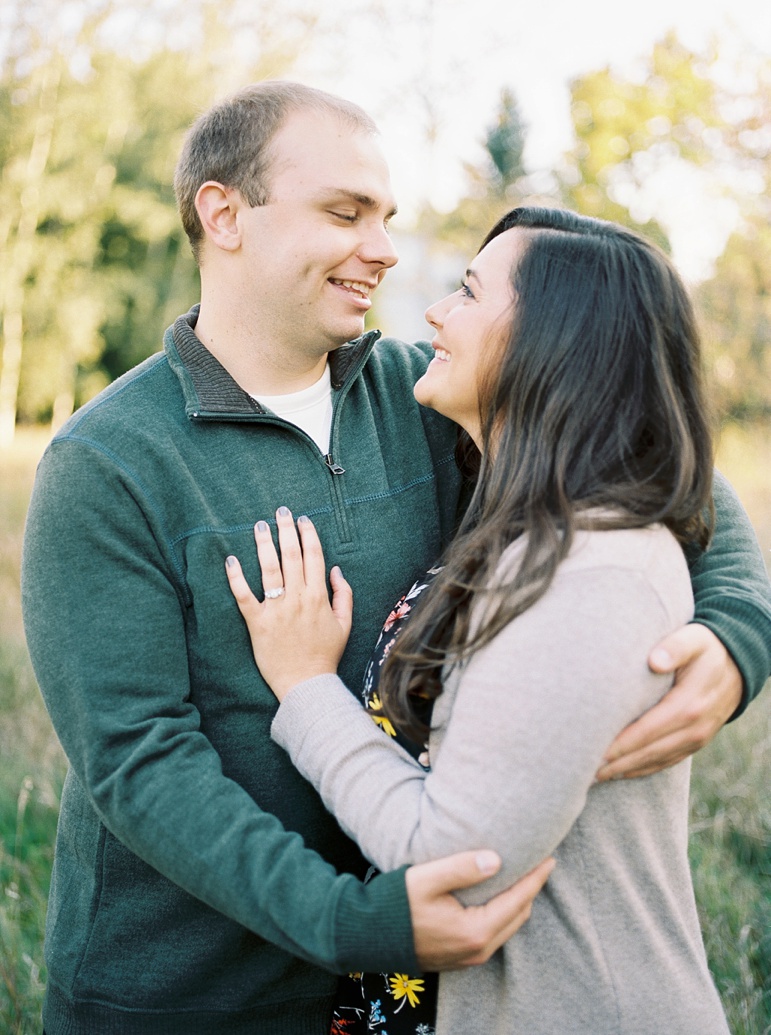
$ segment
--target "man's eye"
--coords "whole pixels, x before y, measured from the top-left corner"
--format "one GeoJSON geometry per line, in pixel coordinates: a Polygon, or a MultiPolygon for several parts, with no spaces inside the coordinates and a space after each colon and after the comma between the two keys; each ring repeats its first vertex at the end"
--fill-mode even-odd
{"type": "Polygon", "coordinates": [[[345,213],[336,211],[332,211],[331,214],[336,217],[346,222],[353,223],[358,219],[357,214],[353,213],[345,213]]]}

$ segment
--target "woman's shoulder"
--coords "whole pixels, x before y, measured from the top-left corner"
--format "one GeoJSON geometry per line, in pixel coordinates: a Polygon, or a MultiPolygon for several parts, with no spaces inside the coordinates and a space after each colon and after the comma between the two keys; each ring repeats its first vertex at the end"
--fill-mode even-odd
{"type": "MultiPolygon", "coordinates": [[[[672,615],[687,621],[693,606],[689,572],[683,549],[672,533],[662,525],[604,530],[577,530],[569,554],[560,565],[546,597],[561,592],[570,592],[569,587],[577,583],[582,587],[584,600],[589,604],[593,585],[604,597],[613,586],[621,593],[626,592],[640,597],[639,588],[646,586],[651,591],[648,595],[659,599],[672,615]]],[[[499,571],[510,576],[521,560],[525,544],[521,539],[511,545],[504,553],[499,571]]]]}
{"type": "Polygon", "coordinates": [[[687,565],[682,547],[673,534],[662,524],[655,524],[639,528],[625,528],[605,530],[579,529],[576,533],[568,556],[561,567],[563,573],[586,570],[596,567],[608,568],[612,567],[652,575],[665,572],[682,573],[687,576],[687,565]]]}

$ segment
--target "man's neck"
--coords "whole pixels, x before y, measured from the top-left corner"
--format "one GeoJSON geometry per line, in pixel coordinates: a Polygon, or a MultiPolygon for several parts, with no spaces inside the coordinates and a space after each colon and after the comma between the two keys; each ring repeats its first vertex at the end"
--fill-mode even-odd
{"type": "Polygon", "coordinates": [[[196,336],[244,390],[254,396],[275,396],[299,392],[315,384],[322,377],[327,361],[327,353],[315,357],[263,340],[259,334],[228,314],[217,311],[217,307],[202,300],[199,316],[194,329],[196,336]]]}

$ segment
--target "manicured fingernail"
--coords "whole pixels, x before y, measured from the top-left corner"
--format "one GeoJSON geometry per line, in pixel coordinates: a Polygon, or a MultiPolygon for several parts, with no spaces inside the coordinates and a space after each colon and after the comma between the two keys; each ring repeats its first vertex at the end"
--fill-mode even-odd
{"type": "Polygon", "coordinates": [[[262,520],[256,523],[256,530],[262,533],[267,532],[269,527],[266,521],[262,520]]]}
{"type": "Polygon", "coordinates": [[[306,515],[302,515],[297,518],[298,523],[310,523],[310,518],[306,515]]]}
{"type": "Polygon", "coordinates": [[[498,869],[500,864],[500,860],[496,853],[491,851],[479,851],[476,856],[476,861],[479,871],[485,874],[494,874],[498,869]]]}
{"type": "Polygon", "coordinates": [[[278,515],[284,517],[289,516],[290,512],[286,506],[282,506],[277,510],[278,515]]]}
{"type": "Polygon", "coordinates": [[[237,560],[234,555],[229,555],[226,559],[226,565],[229,567],[233,567],[237,564],[237,560]]]}
{"type": "Polygon", "coordinates": [[[342,572],[341,568],[337,565],[335,565],[330,571],[330,575],[334,574],[342,576],[342,572]]]}

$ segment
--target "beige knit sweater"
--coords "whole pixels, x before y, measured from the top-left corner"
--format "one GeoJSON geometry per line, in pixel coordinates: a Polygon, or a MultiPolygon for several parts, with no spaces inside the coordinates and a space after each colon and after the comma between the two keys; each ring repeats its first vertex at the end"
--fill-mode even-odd
{"type": "MultiPolygon", "coordinates": [[[[433,711],[429,774],[379,729],[336,676],[321,676],[293,688],[279,708],[272,733],[368,857],[383,871],[470,848],[494,848],[505,861],[499,876],[462,896],[466,903],[481,901],[519,877],[551,852],[558,864],[528,923],[483,967],[441,975],[437,1035],[727,1035],[728,1029],[707,966],[695,907],[687,856],[688,762],[647,778],[594,785],[593,778],[614,735],[664,695],[671,681],[651,673],[645,659],[657,640],[691,619],[693,606],[688,572],[680,547],[665,529],[581,532],[546,595],[449,677],[433,711]]],[[[521,541],[507,550],[502,567],[519,563],[521,541]]]]}

